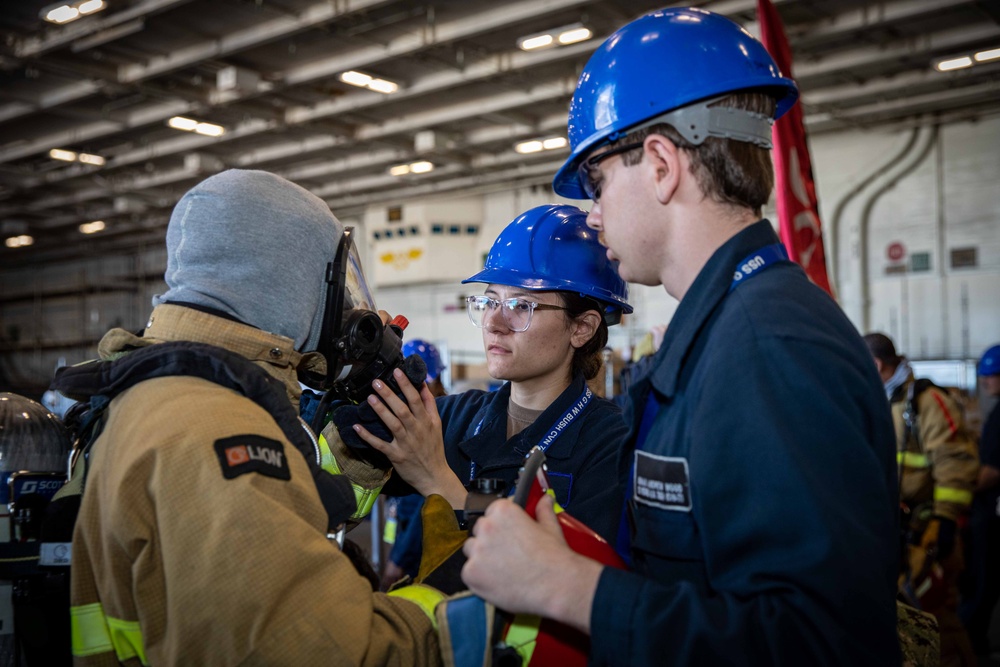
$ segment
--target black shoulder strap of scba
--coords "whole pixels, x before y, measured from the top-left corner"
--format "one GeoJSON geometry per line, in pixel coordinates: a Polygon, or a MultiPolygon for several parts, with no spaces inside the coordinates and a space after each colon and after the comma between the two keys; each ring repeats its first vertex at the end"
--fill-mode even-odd
{"type": "Polygon", "coordinates": [[[912,381],[908,388],[903,414],[904,430],[903,447],[906,447],[911,436],[915,439],[921,452],[923,451],[923,444],[920,439],[919,426],[919,411],[918,400],[920,395],[926,390],[933,387],[942,390],[932,380],[922,378],[912,381]]]}
{"type": "MultiPolygon", "coordinates": [[[[328,516],[328,532],[335,533],[357,509],[353,491],[348,479],[328,473],[321,468],[318,449],[295,410],[287,399],[284,385],[244,357],[219,347],[201,343],[178,341],[158,344],[134,350],[117,360],[62,368],[51,387],[73,398],[90,398],[92,410],[102,413],[113,398],[142,381],[161,377],[178,376],[198,377],[235,391],[253,401],[271,415],[286,437],[300,452],[307,462],[328,516]]],[[[89,432],[87,442],[78,443],[78,448],[88,448],[100,433],[100,421],[91,416],[93,430],[89,432]]],[[[79,489],[67,488],[66,492],[82,494],[86,484],[85,467],[80,472],[79,489]]]]}

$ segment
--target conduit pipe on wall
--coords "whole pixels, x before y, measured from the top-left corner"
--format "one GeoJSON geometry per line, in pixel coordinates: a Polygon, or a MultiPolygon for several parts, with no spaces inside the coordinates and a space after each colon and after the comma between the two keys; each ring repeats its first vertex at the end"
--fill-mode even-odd
{"type": "Polygon", "coordinates": [[[847,205],[859,194],[868,187],[881,175],[904,159],[916,144],[919,133],[921,127],[914,127],[903,149],[896,154],[889,160],[872,171],[866,176],[837,203],[827,231],[827,236],[830,242],[829,265],[831,281],[834,289],[834,294],[842,294],[839,282],[839,260],[838,253],[840,245],[838,236],[841,218],[847,205]]]}
{"type": "Polygon", "coordinates": [[[873,208],[880,197],[920,166],[930,153],[936,142],[939,131],[939,125],[935,124],[932,128],[924,144],[915,158],[909,164],[883,184],[871,194],[865,202],[860,221],[859,234],[860,278],[860,286],[862,317],[862,332],[869,331],[871,324],[871,309],[868,234],[870,218],[873,208]]]}

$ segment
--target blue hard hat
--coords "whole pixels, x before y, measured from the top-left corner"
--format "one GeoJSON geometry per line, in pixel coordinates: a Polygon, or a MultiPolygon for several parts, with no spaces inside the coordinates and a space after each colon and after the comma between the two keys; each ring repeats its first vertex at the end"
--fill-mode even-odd
{"type": "Polygon", "coordinates": [[[579,164],[598,146],[617,139],[628,130],[673,110],[740,91],[755,90],[771,94],[777,101],[775,119],[784,114],[797,100],[798,92],[795,82],[782,76],[775,62],[761,43],[735,22],[718,14],[694,8],[670,8],[651,13],[633,21],[612,34],[590,58],[581,75],[570,105],[568,127],[571,155],[554,177],[553,188],[557,194],[570,198],[587,199],[578,175],[579,164]]]}
{"type": "Polygon", "coordinates": [[[404,342],[402,349],[402,354],[404,358],[414,354],[418,355],[425,363],[427,370],[427,380],[432,381],[438,378],[445,367],[442,361],[437,347],[431,343],[421,339],[415,339],[404,342]]]}
{"type": "Polygon", "coordinates": [[[478,282],[520,287],[531,290],[552,290],[573,292],[595,299],[603,305],[605,318],[609,324],[617,324],[622,313],[631,313],[633,309],[628,303],[628,285],[617,273],[617,263],[607,259],[606,250],[599,242],[597,232],[586,226],[587,213],[573,206],[549,204],[530,209],[508,224],[495,241],[486,259],[484,269],[462,283],[478,282]]]}
{"type": "Polygon", "coordinates": [[[1000,374],[1000,345],[995,345],[987,349],[982,356],[977,366],[977,371],[980,376],[987,376],[1000,374]]]}

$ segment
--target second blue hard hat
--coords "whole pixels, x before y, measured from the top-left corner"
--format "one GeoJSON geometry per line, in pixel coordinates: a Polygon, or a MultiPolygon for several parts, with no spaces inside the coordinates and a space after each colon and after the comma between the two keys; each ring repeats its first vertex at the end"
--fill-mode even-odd
{"type": "Polygon", "coordinates": [[[617,323],[623,313],[631,313],[633,308],[628,304],[628,285],[617,273],[617,263],[607,259],[606,249],[599,243],[597,233],[586,225],[587,213],[574,206],[549,204],[529,209],[507,225],[495,241],[486,259],[484,269],[462,282],[479,282],[521,287],[530,290],[575,292],[598,301],[604,308],[604,316],[609,325],[617,323]]]}
{"type": "Polygon", "coordinates": [[[983,376],[987,376],[1000,374],[1000,345],[994,345],[985,351],[977,366],[978,375],[983,376]]]}
{"type": "Polygon", "coordinates": [[[424,362],[427,368],[427,380],[432,381],[438,378],[445,367],[443,363],[439,352],[436,346],[431,343],[421,339],[415,339],[404,342],[402,349],[402,354],[404,358],[416,353],[424,362]]]}

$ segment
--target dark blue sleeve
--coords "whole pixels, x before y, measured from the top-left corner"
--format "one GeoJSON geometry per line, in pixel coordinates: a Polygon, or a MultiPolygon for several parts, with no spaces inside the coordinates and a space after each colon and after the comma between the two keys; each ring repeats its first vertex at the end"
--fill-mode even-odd
{"type": "Polygon", "coordinates": [[[1000,404],[997,404],[992,410],[983,427],[981,436],[979,449],[980,453],[980,461],[982,465],[988,465],[1000,469],[1000,404]]]}
{"type": "Polygon", "coordinates": [[[409,503],[409,517],[407,521],[401,522],[402,530],[398,532],[388,559],[400,566],[406,574],[415,577],[419,569],[422,552],[422,529],[421,512],[424,502],[423,497],[416,495],[405,498],[415,498],[415,502],[409,503]]]}
{"type": "MultiPolygon", "coordinates": [[[[815,344],[744,336],[705,354],[713,355],[712,370],[692,392],[690,471],[697,554],[673,553],[678,559],[702,557],[708,591],[688,581],[664,581],[607,568],[600,579],[592,609],[592,663],[612,665],[898,665],[900,660],[895,627],[896,507],[886,468],[892,466],[892,428],[887,406],[867,386],[872,384],[859,365],[815,344]]],[[[663,511],[662,528],[667,541],[679,513],[663,511]]]]}
{"type": "Polygon", "coordinates": [[[614,545],[624,497],[623,490],[625,481],[617,462],[627,428],[619,410],[610,404],[601,405],[599,413],[585,424],[579,437],[585,442],[578,443],[579,455],[574,450],[574,455],[578,457],[579,465],[575,472],[569,502],[566,508],[570,515],[579,520],[614,545]]]}

